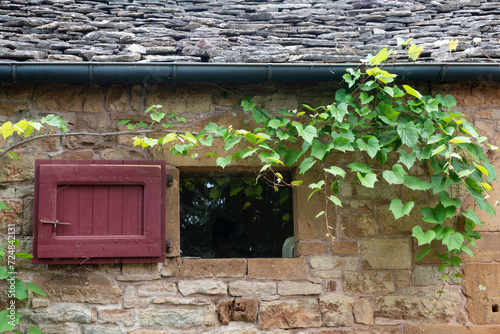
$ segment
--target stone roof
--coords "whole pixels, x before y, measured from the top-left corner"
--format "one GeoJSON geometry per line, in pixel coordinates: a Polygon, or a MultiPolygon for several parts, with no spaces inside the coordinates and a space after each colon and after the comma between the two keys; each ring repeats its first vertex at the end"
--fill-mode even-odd
{"type": "Polygon", "coordinates": [[[482,62],[500,60],[500,3],[483,0],[420,0],[416,1],[390,0],[179,0],[1,0],[0,5],[0,61],[17,62],[33,61],[42,62],[61,61],[78,62],[174,62],[257,63],[294,63],[357,62],[359,57],[375,53],[385,46],[401,49],[396,43],[396,37],[413,38],[416,43],[432,47],[436,41],[453,39],[460,41],[457,51],[450,53],[447,45],[423,51],[421,60],[439,62],[447,61],[482,62]]]}

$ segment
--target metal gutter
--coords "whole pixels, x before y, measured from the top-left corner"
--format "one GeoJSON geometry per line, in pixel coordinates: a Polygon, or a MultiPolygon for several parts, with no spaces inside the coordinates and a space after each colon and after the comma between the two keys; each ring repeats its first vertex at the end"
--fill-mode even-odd
{"type": "MultiPolygon", "coordinates": [[[[346,69],[359,67],[361,64],[272,64],[222,63],[64,63],[10,62],[0,64],[0,83],[46,83],[95,84],[147,84],[170,83],[238,83],[291,82],[318,82],[341,81],[346,69]]],[[[397,80],[402,81],[426,81],[435,82],[458,81],[500,81],[500,66],[496,64],[474,63],[432,63],[410,64],[402,64],[386,65],[383,69],[398,75],[397,80]]]]}

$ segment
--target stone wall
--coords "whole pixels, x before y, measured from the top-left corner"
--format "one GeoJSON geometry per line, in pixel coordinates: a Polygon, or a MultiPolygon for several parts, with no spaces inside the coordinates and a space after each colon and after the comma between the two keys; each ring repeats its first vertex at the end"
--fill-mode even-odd
{"type": "MultiPolygon", "coordinates": [[[[500,289],[500,226],[496,220],[484,216],[483,238],[478,241],[474,259],[464,257],[465,280],[460,285],[449,281],[436,304],[437,291],[442,289],[436,258],[428,256],[418,263],[413,263],[419,248],[409,235],[417,215],[396,222],[386,210],[390,202],[389,193],[382,184],[375,190],[348,187],[342,190],[343,208],[331,212],[329,224],[335,228],[336,241],[332,244],[326,236],[325,222],[313,218],[321,208],[322,201],[307,202],[307,189],[294,192],[295,234],[298,257],[285,259],[188,259],[173,255],[163,264],[85,265],[32,265],[29,260],[18,259],[18,273],[38,285],[47,293],[46,299],[32,294],[27,302],[18,304],[23,310],[23,322],[35,324],[48,333],[117,333],[140,334],[191,333],[238,333],[245,334],[268,333],[421,333],[421,327],[427,333],[500,333],[499,297],[497,293],[500,289]],[[487,290],[480,293],[477,284],[487,286],[487,290]]],[[[241,111],[238,96],[250,95],[270,108],[297,108],[301,104],[317,105],[329,103],[333,95],[334,85],[226,85],[229,95],[216,85],[166,85],[158,86],[14,85],[3,84],[0,88],[0,119],[12,121],[54,113],[61,115],[75,131],[115,131],[117,120],[140,115],[147,106],[157,103],[187,118],[185,129],[196,131],[206,122],[232,124],[234,128],[252,126],[250,116],[241,111]]],[[[152,153],[131,147],[131,137],[98,137],[80,136],[36,141],[19,150],[19,161],[3,160],[0,169],[0,199],[12,209],[0,212],[0,232],[5,235],[9,224],[14,224],[24,250],[31,251],[34,160],[38,158],[65,159],[152,159],[152,153]]],[[[421,91],[455,94],[458,108],[499,147],[500,85],[495,83],[455,83],[451,84],[417,85],[421,91]]],[[[155,158],[165,159],[169,165],[185,170],[216,167],[213,160],[172,157],[158,153],[155,158]]],[[[417,207],[434,201],[430,194],[407,191],[404,197],[415,201],[417,207]]],[[[365,161],[367,156],[346,154],[333,157],[336,163],[345,164],[352,160],[365,161]]],[[[499,199],[497,181],[490,195],[493,203],[499,199]]],[[[305,177],[311,181],[319,177],[313,169],[305,177]]],[[[247,169],[256,167],[244,162],[233,168],[247,169]]],[[[424,176],[427,169],[420,167],[413,172],[424,176]]],[[[496,152],[492,159],[499,167],[499,156],[496,152]]],[[[168,217],[170,224],[175,224],[177,217],[168,217]]],[[[5,306],[6,295],[0,294],[0,299],[5,306]]]]}

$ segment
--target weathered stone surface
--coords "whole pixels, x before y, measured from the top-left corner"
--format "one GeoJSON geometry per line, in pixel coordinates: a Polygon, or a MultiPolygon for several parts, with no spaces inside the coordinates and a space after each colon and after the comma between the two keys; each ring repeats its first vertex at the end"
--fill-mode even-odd
{"type": "Polygon", "coordinates": [[[146,297],[159,296],[167,294],[174,294],[177,292],[177,288],[176,284],[172,282],[159,281],[152,284],[141,284],[138,288],[138,293],[137,291],[138,296],[142,297],[146,297]]]}
{"type": "Polygon", "coordinates": [[[387,293],[395,291],[395,286],[392,280],[391,273],[389,272],[345,272],[344,275],[343,286],[345,294],[350,295],[381,293],[387,293]]]}
{"type": "Polygon", "coordinates": [[[104,101],[104,94],[102,88],[97,86],[59,84],[61,85],[42,85],[36,86],[34,93],[34,100],[33,100],[35,108],[42,111],[57,112],[84,112],[97,113],[103,111],[104,101]]]}
{"type": "Polygon", "coordinates": [[[468,326],[446,325],[424,325],[426,326],[418,325],[406,325],[405,328],[405,334],[419,334],[423,333],[430,334],[445,334],[449,333],[458,334],[495,334],[500,332],[500,326],[468,326]]]}
{"type": "Polygon", "coordinates": [[[246,274],[247,266],[247,259],[182,259],[182,264],[180,269],[182,277],[230,277],[234,278],[238,277],[242,277],[246,274]]]}
{"type": "Polygon", "coordinates": [[[378,239],[376,240],[365,240],[361,241],[361,251],[362,267],[365,269],[410,269],[412,260],[411,250],[407,239],[378,239]]]}
{"type": "Polygon", "coordinates": [[[214,110],[214,106],[212,100],[212,95],[209,89],[204,86],[187,86],[183,87],[168,85],[161,85],[148,90],[148,94],[146,97],[146,105],[158,105],[168,106],[170,112],[174,112],[178,114],[195,113],[206,113],[214,110]]]}
{"type": "Polygon", "coordinates": [[[365,212],[361,211],[349,211],[345,210],[342,214],[341,225],[342,233],[346,238],[350,238],[357,239],[365,237],[376,236],[378,233],[378,226],[373,213],[369,211],[365,212]]]}
{"type": "Polygon", "coordinates": [[[97,323],[118,325],[123,324],[126,326],[131,326],[135,321],[135,314],[133,310],[127,309],[129,310],[119,309],[99,309],[97,312],[97,323]]]}
{"type": "Polygon", "coordinates": [[[248,259],[248,277],[252,279],[281,279],[296,280],[307,279],[308,276],[305,258],[301,257],[297,258],[272,258],[248,259]]]}
{"type": "Polygon", "coordinates": [[[469,318],[473,323],[483,325],[496,324],[500,324],[500,298],[497,293],[500,289],[500,264],[495,264],[476,263],[472,264],[467,264],[464,269],[464,273],[466,278],[463,290],[464,294],[467,296],[466,309],[468,312],[469,318]],[[479,284],[487,288],[481,292],[479,284]]]}
{"type": "Polygon", "coordinates": [[[227,285],[221,281],[209,280],[196,280],[194,281],[180,281],[178,284],[178,289],[182,295],[186,296],[194,294],[217,295],[223,295],[227,294],[227,285]]]}
{"type": "Polygon", "coordinates": [[[139,319],[141,326],[146,327],[158,328],[169,327],[181,329],[202,325],[204,323],[205,317],[204,313],[198,311],[193,309],[176,308],[171,310],[158,310],[142,312],[139,316],[139,319]]]}
{"type": "Polygon", "coordinates": [[[313,270],[357,270],[358,266],[358,259],[354,257],[325,256],[317,256],[313,257],[310,257],[309,260],[310,265],[313,270]]]}
{"type": "Polygon", "coordinates": [[[44,307],[46,307],[50,305],[50,301],[46,299],[42,298],[33,298],[32,303],[32,305],[31,305],[33,309],[44,307]]]}
{"type": "Polygon", "coordinates": [[[353,326],[353,313],[352,315],[353,304],[352,300],[344,297],[336,296],[328,296],[324,297],[321,297],[319,301],[319,307],[323,317],[323,326],[353,326]]]}
{"type": "Polygon", "coordinates": [[[321,326],[321,316],[317,299],[296,299],[298,300],[279,301],[261,302],[259,317],[259,329],[267,329],[272,327],[276,327],[285,329],[290,328],[312,328],[321,326]]]}
{"type": "Polygon", "coordinates": [[[82,334],[121,334],[126,333],[125,330],[120,328],[121,327],[113,326],[103,326],[89,325],[85,325],[87,326],[82,326],[82,334]]]}
{"type": "Polygon", "coordinates": [[[0,210],[0,232],[4,234],[9,234],[14,236],[20,234],[22,226],[23,210],[23,206],[22,201],[17,201],[0,199],[0,202],[2,202],[10,209],[0,210]]]}
{"type": "Polygon", "coordinates": [[[61,304],[53,305],[47,308],[36,310],[38,311],[30,311],[23,313],[23,317],[35,324],[54,323],[91,323],[91,311],[86,307],[65,304],[63,303],[61,304]]]}
{"type": "Polygon", "coordinates": [[[233,296],[261,296],[272,295],[276,294],[277,289],[275,282],[266,282],[244,281],[235,281],[229,283],[229,294],[233,296]]]}
{"type": "MultiPolygon", "coordinates": [[[[438,271],[438,266],[416,266],[413,268],[412,279],[412,286],[425,286],[438,285],[443,284],[443,280],[440,278],[444,275],[438,271]]],[[[456,283],[451,277],[448,281],[449,285],[450,284],[456,283]]]]}
{"type": "Polygon", "coordinates": [[[47,294],[47,298],[54,301],[77,303],[114,304],[118,303],[121,294],[121,290],[113,280],[107,276],[93,272],[85,271],[81,271],[73,274],[65,273],[48,273],[38,274],[33,277],[33,284],[37,285],[47,294]]]}
{"type": "Polygon", "coordinates": [[[29,181],[33,180],[34,176],[34,167],[36,159],[47,159],[48,155],[35,152],[31,150],[22,150],[18,151],[19,157],[16,161],[12,160],[8,160],[4,161],[0,167],[0,182],[19,181],[29,181]]]}
{"type": "Polygon", "coordinates": [[[231,318],[234,321],[240,321],[253,323],[257,320],[259,303],[258,299],[240,298],[234,299],[231,318]]]}
{"type": "Polygon", "coordinates": [[[498,245],[500,241],[500,233],[481,232],[481,239],[476,240],[476,245],[473,250],[474,254],[474,258],[467,256],[463,257],[464,262],[481,261],[488,261],[492,259],[500,258],[500,249],[495,245],[498,245]]]}
{"type": "Polygon", "coordinates": [[[0,101],[0,115],[11,116],[15,115],[22,111],[30,110],[30,106],[28,102],[22,101],[18,102],[14,101],[0,101]]]}
{"type": "Polygon", "coordinates": [[[357,298],[354,302],[353,307],[353,311],[355,322],[369,326],[372,326],[374,322],[373,315],[373,310],[370,301],[366,299],[361,298],[357,298]]]}
{"type": "Polygon", "coordinates": [[[450,320],[455,313],[461,300],[460,295],[455,292],[447,290],[440,298],[436,305],[437,294],[433,291],[421,291],[407,290],[400,294],[387,296],[383,296],[376,298],[375,302],[374,317],[382,317],[390,319],[397,319],[411,321],[422,321],[427,318],[433,321],[445,322],[450,320]],[[433,312],[429,313],[432,308],[433,312]]]}
{"type": "Polygon", "coordinates": [[[112,112],[128,112],[127,90],[123,89],[123,87],[119,85],[113,85],[107,88],[106,95],[106,110],[112,112]]]}
{"type": "Polygon", "coordinates": [[[284,281],[278,283],[278,294],[283,296],[298,295],[312,295],[321,294],[321,285],[316,283],[308,282],[284,281]]]}
{"type": "Polygon", "coordinates": [[[326,249],[324,243],[320,241],[301,241],[296,244],[295,253],[295,255],[299,256],[314,255],[324,254],[326,253],[326,249]]]}
{"type": "Polygon", "coordinates": [[[358,253],[358,242],[356,241],[340,241],[336,240],[331,243],[331,249],[333,254],[338,255],[357,255],[358,253]]]}

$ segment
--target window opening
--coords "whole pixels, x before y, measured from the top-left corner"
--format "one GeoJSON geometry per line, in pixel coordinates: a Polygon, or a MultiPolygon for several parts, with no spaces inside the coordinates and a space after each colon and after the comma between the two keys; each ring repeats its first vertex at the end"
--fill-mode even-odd
{"type": "Polygon", "coordinates": [[[180,173],[180,223],[181,253],[182,257],[222,258],[282,257],[286,240],[289,245],[293,234],[292,199],[291,187],[283,185],[291,183],[291,173],[281,173],[284,182],[277,183],[277,177],[270,173],[257,179],[254,174],[232,173],[180,173]]]}

